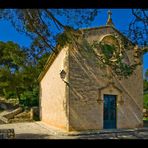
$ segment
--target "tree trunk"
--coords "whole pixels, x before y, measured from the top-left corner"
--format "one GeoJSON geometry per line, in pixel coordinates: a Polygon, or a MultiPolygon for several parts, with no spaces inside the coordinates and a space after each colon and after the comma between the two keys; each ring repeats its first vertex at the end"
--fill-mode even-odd
{"type": "Polygon", "coordinates": [[[19,105],[20,103],[20,95],[18,89],[16,87],[16,94],[19,101],[19,105]]]}

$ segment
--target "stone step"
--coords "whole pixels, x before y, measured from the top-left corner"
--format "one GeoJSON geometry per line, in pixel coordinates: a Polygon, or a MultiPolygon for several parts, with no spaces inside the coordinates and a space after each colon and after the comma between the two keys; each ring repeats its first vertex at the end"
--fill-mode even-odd
{"type": "Polygon", "coordinates": [[[8,119],[2,116],[0,116],[0,124],[7,124],[8,123],[8,119]]]}
{"type": "Polygon", "coordinates": [[[101,135],[99,136],[103,135],[101,136],[105,135],[103,136],[108,135],[116,135],[114,136],[118,135],[129,134],[134,134],[138,132],[147,131],[148,131],[148,128],[137,128],[135,129],[117,129],[105,130],[91,131],[77,132],[78,131],[74,132],[60,132],[59,131],[60,135],[71,136],[76,136],[81,135],[79,136],[86,135],[101,135]]]}
{"type": "Polygon", "coordinates": [[[22,112],[22,108],[20,107],[2,116],[8,118],[8,119],[15,118],[13,117],[20,113],[22,112]]]}

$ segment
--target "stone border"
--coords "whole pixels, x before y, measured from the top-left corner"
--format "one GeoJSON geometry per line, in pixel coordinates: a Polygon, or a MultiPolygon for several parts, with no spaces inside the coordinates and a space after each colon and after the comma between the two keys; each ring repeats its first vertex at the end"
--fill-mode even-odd
{"type": "Polygon", "coordinates": [[[20,107],[2,116],[8,119],[14,118],[14,116],[22,112],[23,109],[20,107]]]}
{"type": "Polygon", "coordinates": [[[14,139],[15,138],[15,134],[14,129],[0,129],[0,139],[14,139]]]}
{"type": "Polygon", "coordinates": [[[116,134],[129,133],[133,133],[147,131],[148,133],[148,128],[136,128],[134,129],[118,129],[104,130],[97,130],[99,131],[94,130],[93,132],[93,130],[91,131],[77,132],[65,132],[57,131],[54,133],[55,135],[66,136],[75,136],[90,135],[97,135],[97,134],[101,135],[112,134],[116,134]]]}

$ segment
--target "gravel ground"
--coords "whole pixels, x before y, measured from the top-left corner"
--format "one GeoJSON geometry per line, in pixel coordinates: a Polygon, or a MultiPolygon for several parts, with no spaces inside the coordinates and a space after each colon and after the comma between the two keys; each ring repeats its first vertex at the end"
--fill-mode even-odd
{"type": "Polygon", "coordinates": [[[20,123],[6,124],[2,124],[0,125],[0,129],[14,129],[15,133],[15,138],[18,139],[148,139],[148,128],[135,129],[129,130],[113,130],[115,131],[109,130],[107,131],[101,130],[101,132],[91,133],[88,134],[88,132],[86,133],[82,133],[74,132],[70,134],[72,135],[67,135],[67,133],[59,129],[55,128],[52,127],[40,121],[38,122],[32,122],[20,123]]]}

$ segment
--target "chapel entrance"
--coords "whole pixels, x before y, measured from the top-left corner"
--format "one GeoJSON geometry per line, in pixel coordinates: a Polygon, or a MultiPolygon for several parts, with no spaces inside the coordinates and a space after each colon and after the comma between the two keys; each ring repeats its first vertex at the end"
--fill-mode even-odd
{"type": "Polygon", "coordinates": [[[104,113],[103,118],[104,116],[103,121],[104,121],[103,124],[103,128],[106,129],[112,129],[116,128],[116,95],[104,95],[104,113]]]}

